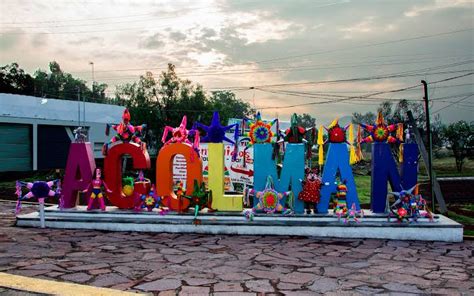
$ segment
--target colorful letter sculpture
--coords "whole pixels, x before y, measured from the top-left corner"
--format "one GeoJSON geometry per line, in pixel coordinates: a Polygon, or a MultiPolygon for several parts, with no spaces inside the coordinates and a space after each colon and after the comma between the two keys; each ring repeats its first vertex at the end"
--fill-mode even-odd
{"type": "Polygon", "coordinates": [[[122,191],[122,156],[129,155],[133,161],[133,168],[137,170],[148,169],[151,167],[150,160],[147,150],[142,150],[140,145],[133,143],[120,143],[109,148],[108,154],[104,161],[104,165],[105,181],[112,192],[108,196],[111,203],[122,209],[133,209],[135,205],[135,200],[133,196],[127,197],[125,195],[122,191]]]}
{"type": "Polygon", "coordinates": [[[257,200],[258,200],[257,205],[253,208],[254,212],[257,211],[262,211],[268,214],[271,214],[277,212],[287,214],[291,212],[291,210],[286,208],[284,205],[283,197],[288,197],[293,198],[293,194],[291,191],[281,192],[275,190],[275,188],[272,177],[268,175],[265,187],[262,191],[255,191],[254,194],[257,200]]]}
{"type": "Polygon", "coordinates": [[[320,192],[322,184],[321,179],[319,175],[319,171],[316,167],[312,169],[308,168],[305,171],[306,175],[304,180],[300,180],[303,186],[302,191],[298,194],[298,199],[303,201],[305,205],[306,213],[309,214],[311,213],[311,205],[316,213],[316,205],[320,200],[320,192]]]}
{"type": "Polygon", "coordinates": [[[202,181],[202,161],[198,156],[197,152],[188,144],[180,143],[172,143],[174,144],[165,145],[160,151],[156,161],[156,177],[157,195],[162,197],[164,204],[168,206],[170,210],[183,211],[189,207],[189,200],[184,198],[178,197],[173,190],[173,160],[176,155],[181,154],[186,160],[187,170],[186,185],[187,183],[186,195],[191,195],[194,190],[194,180],[197,180],[199,185],[202,181]]]}
{"type": "Polygon", "coordinates": [[[403,160],[402,167],[403,175],[400,176],[398,169],[390,148],[389,144],[385,143],[372,143],[372,167],[371,190],[371,207],[373,212],[378,213],[384,213],[386,209],[387,187],[387,183],[389,183],[393,191],[400,192],[404,188],[410,188],[417,184],[418,158],[418,148],[416,144],[403,144],[403,160]]]}
{"type": "MultiPolygon", "coordinates": [[[[326,130],[328,131],[328,138],[329,146],[328,150],[322,178],[322,183],[328,186],[323,186],[321,190],[321,200],[318,206],[318,213],[327,213],[328,211],[330,196],[332,192],[336,191],[335,183],[337,175],[339,174],[341,180],[345,180],[345,186],[347,186],[347,204],[355,204],[357,210],[359,210],[360,206],[354,179],[352,171],[350,157],[348,149],[348,144],[351,145],[351,153],[353,155],[351,142],[353,137],[352,128],[349,130],[350,134],[350,141],[346,141],[346,131],[349,126],[343,128],[339,126],[337,118],[336,118],[326,130]]],[[[320,152],[320,158],[319,163],[321,166],[322,162],[321,155],[323,147],[321,144],[322,140],[322,129],[319,130],[318,141],[320,152]]]]}
{"type": "MultiPolygon", "coordinates": [[[[118,141],[122,141],[123,143],[127,143],[132,142],[140,145],[142,149],[146,149],[145,144],[141,140],[142,135],[143,137],[143,132],[147,125],[144,124],[140,126],[134,126],[130,123],[131,117],[128,109],[125,109],[122,116],[122,122],[116,125],[112,125],[112,128],[118,133],[110,141],[109,143],[104,144],[102,152],[103,152],[103,155],[107,155],[108,151],[109,145],[118,141]]],[[[110,126],[107,124],[106,135],[109,135],[109,130],[110,126]]]]}
{"type": "Polygon", "coordinates": [[[233,160],[237,156],[238,124],[234,124],[224,127],[220,124],[218,112],[214,112],[210,127],[196,122],[196,126],[205,129],[206,135],[201,139],[205,142],[208,142],[208,183],[209,189],[213,194],[213,202],[212,206],[219,211],[242,211],[243,207],[242,202],[243,198],[242,194],[224,194],[224,175],[225,171],[224,158],[224,147],[223,140],[234,144],[233,160]],[[235,127],[234,140],[229,139],[225,135],[225,131],[230,129],[235,127]]]}
{"type": "Polygon", "coordinates": [[[243,194],[225,194],[224,187],[224,183],[225,179],[224,175],[225,171],[224,158],[224,143],[208,143],[208,187],[213,193],[213,208],[220,211],[242,211],[243,207],[243,194]]]}
{"type": "MultiPolygon", "coordinates": [[[[272,144],[267,143],[263,144],[258,144],[254,145],[254,190],[258,192],[264,190],[268,176],[271,176],[275,184],[275,187],[278,192],[284,192],[288,191],[291,184],[291,190],[296,197],[302,189],[301,181],[304,177],[305,165],[305,149],[304,144],[288,144],[286,149],[282,168],[280,178],[278,178],[276,160],[272,158],[272,153],[273,151],[272,144]]],[[[301,215],[304,211],[304,206],[303,201],[296,199],[293,204],[288,205],[297,213],[301,215]]],[[[254,206],[258,204],[258,199],[254,196],[254,206]]],[[[286,200],[282,199],[282,204],[285,204],[286,200]]]]}
{"type": "Polygon", "coordinates": [[[97,201],[99,204],[99,208],[103,211],[107,210],[106,209],[105,202],[105,197],[103,194],[102,190],[102,186],[106,189],[107,193],[111,193],[112,191],[108,189],[107,185],[101,178],[101,170],[97,167],[95,174],[95,178],[91,183],[89,187],[85,190],[82,192],[87,192],[91,189],[90,197],[89,197],[87,209],[88,211],[96,208],[96,206],[98,206],[93,204],[97,201]]]}
{"type": "MultiPolygon", "coordinates": [[[[89,142],[71,143],[69,150],[69,153],[64,176],[62,196],[62,208],[71,208],[75,207],[78,201],[78,192],[82,191],[88,188],[89,184],[92,183],[94,171],[96,167],[93,151],[89,142]]],[[[86,194],[86,200],[88,197],[86,194]]]]}

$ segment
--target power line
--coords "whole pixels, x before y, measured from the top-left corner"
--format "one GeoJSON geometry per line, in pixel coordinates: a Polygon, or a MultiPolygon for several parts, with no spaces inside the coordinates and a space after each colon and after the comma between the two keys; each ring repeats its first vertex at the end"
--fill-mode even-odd
{"type": "MultiPolygon", "coordinates": [[[[362,96],[351,96],[344,98],[340,98],[333,100],[322,101],[305,103],[289,105],[285,106],[267,107],[257,108],[261,110],[270,109],[285,109],[304,106],[315,105],[327,104],[332,103],[337,103],[352,100],[354,99],[369,98],[377,95],[389,93],[395,93],[419,87],[419,85],[415,85],[397,89],[395,89],[386,91],[376,92],[362,96]]],[[[431,83],[436,83],[453,80],[468,76],[474,74],[472,71],[471,73],[439,80],[431,83]]]]}
{"type": "MultiPolygon", "coordinates": [[[[470,52],[464,56],[463,54],[459,55],[447,54],[449,55],[433,55],[433,53],[407,54],[391,55],[369,56],[365,56],[357,58],[360,59],[366,59],[370,58],[368,62],[388,62],[382,58],[389,58],[409,56],[409,57],[422,56],[433,56],[428,60],[450,59],[466,57],[472,57],[472,54],[470,52]]],[[[158,66],[154,67],[140,68],[120,68],[112,69],[96,70],[95,73],[110,72],[146,71],[157,70],[162,70],[168,66],[168,63],[158,66]]],[[[313,64],[296,66],[288,67],[269,67],[261,68],[258,70],[288,69],[307,66],[312,67],[317,66],[313,64]]],[[[178,70],[185,69],[206,69],[210,67],[205,66],[180,66],[178,70]]],[[[355,63],[343,63],[319,64],[316,65],[320,66],[329,65],[327,66],[336,65],[350,65],[355,63]]],[[[69,72],[72,74],[80,74],[87,73],[91,72],[88,70],[86,71],[77,71],[69,72]]],[[[242,69],[233,69],[233,71],[244,71],[249,69],[244,68],[242,69]]],[[[414,61],[423,61],[428,59],[418,59],[418,58],[414,61]]],[[[221,68],[215,70],[227,71],[221,68]]],[[[350,57],[350,60],[353,60],[353,57],[350,57]]],[[[342,56],[339,60],[344,59],[342,56]]]]}
{"type": "MultiPolygon", "coordinates": [[[[21,21],[20,25],[21,24],[47,24],[49,23],[53,24],[60,23],[83,22],[92,21],[97,21],[111,19],[117,19],[132,18],[146,16],[158,16],[157,12],[154,13],[148,13],[117,16],[101,17],[94,18],[74,19],[55,20],[41,21],[21,21]]],[[[205,9],[215,7],[215,5],[206,5],[208,6],[194,7],[190,7],[186,10],[192,11],[205,9]]],[[[15,25],[20,24],[17,22],[0,22],[0,25],[15,25]]],[[[179,17],[181,16],[173,16],[156,18],[159,19],[165,19],[179,17]]],[[[173,12],[175,14],[183,14],[183,9],[173,12]]],[[[67,26],[80,26],[78,25],[72,24],[67,26]]],[[[33,28],[39,28],[37,27],[30,27],[33,28]]],[[[142,21],[141,19],[136,21],[142,21]]],[[[93,25],[98,25],[96,24],[90,24],[93,25]]],[[[22,28],[20,27],[14,27],[17,28],[22,28]]]]}
{"type": "MultiPolygon", "coordinates": [[[[76,19],[55,20],[43,21],[21,21],[21,23],[30,24],[54,23],[58,23],[58,22],[62,23],[73,22],[77,22],[90,21],[108,19],[117,19],[130,18],[144,16],[156,15],[153,13],[145,13],[147,14],[126,15],[119,16],[103,17],[94,18],[76,19]]],[[[16,22],[0,22],[0,25],[19,24],[16,22]]]]}
{"type": "MultiPolygon", "coordinates": [[[[322,66],[312,67],[297,66],[291,67],[283,67],[249,70],[213,70],[197,72],[178,72],[176,74],[191,77],[212,76],[233,75],[241,75],[257,73],[264,73],[279,72],[277,73],[296,71],[311,71],[316,70],[339,69],[366,67],[370,67],[374,66],[377,67],[393,65],[404,65],[409,64],[411,65],[423,63],[429,63],[435,60],[437,61],[441,58],[431,58],[433,59],[408,61],[404,62],[397,61],[382,63],[339,63],[327,64],[329,67],[320,67],[322,66]]],[[[102,77],[98,77],[103,80],[117,80],[131,78],[135,78],[137,75],[121,75],[123,76],[102,77]]],[[[98,72],[112,72],[109,70],[107,71],[95,71],[98,72]]],[[[126,70],[116,70],[119,71],[128,71],[126,70]]]]}
{"type": "Polygon", "coordinates": [[[454,34],[473,30],[472,26],[471,28],[467,28],[456,30],[432,34],[423,35],[407,38],[393,40],[382,42],[365,44],[363,45],[332,49],[332,50],[317,51],[311,52],[304,54],[289,56],[270,59],[263,60],[252,62],[253,63],[258,64],[284,60],[304,57],[316,55],[336,52],[341,51],[357,49],[390,44],[415,40],[430,38],[441,36],[454,34]]]}
{"type": "Polygon", "coordinates": [[[466,96],[463,98],[457,101],[453,102],[450,104],[437,110],[431,113],[434,114],[439,113],[441,111],[452,106],[461,102],[468,99],[469,98],[474,95],[474,94],[469,94],[471,95],[466,96]]]}
{"type": "MultiPolygon", "coordinates": [[[[175,19],[185,17],[188,15],[181,13],[179,15],[160,17],[154,17],[149,19],[129,20],[123,20],[111,22],[104,22],[84,24],[62,24],[58,25],[40,26],[23,26],[3,27],[2,29],[6,30],[23,29],[49,29],[69,27],[93,27],[103,25],[110,25],[126,23],[148,22],[169,19],[175,19]]],[[[212,6],[203,7],[194,9],[194,10],[199,10],[206,9],[212,7],[212,6]]],[[[208,13],[214,13],[220,10],[212,10],[208,13]]],[[[157,15],[155,14],[148,14],[151,15],[157,15]]],[[[178,15],[178,12],[174,13],[178,15]]]]}
{"type": "MultiPolygon", "coordinates": [[[[349,82],[364,81],[377,80],[391,78],[401,78],[417,76],[421,75],[420,73],[404,74],[395,73],[393,74],[389,74],[376,76],[372,76],[356,78],[352,78],[331,80],[327,80],[304,82],[289,83],[277,84],[264,85],[252,86],[236,86],[221,88],[217,88],[218,90],[225,89],[229,90],[240,89],[266,88],[281,87],[291,86],[306,85],[314,85],[321,84],[340,83],[349,82]]],[[[449,71],[445,71],[426,73],[421,73],[424,74],[431,75],[470,72],[459,77],[468,76],[474,74],[471,69],[463,69],[461,70],[449,71]]],[[[422,72],[425,70],[423,69],[416,71],[418,72],[422,72]]]]}

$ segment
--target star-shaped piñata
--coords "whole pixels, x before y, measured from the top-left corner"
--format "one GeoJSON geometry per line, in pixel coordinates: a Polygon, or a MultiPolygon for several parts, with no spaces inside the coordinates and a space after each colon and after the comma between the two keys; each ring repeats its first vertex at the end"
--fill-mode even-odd
{"type": "Polygon", "coordinates": [[[255,120],[245,119],[244,120],[245,123],[249,123],[249,131],[245,135],[249,138],[249,142],[246,148],[247,149],[255,144],[270,143],[275,143],[273,138],[274,134],[271,129],[274,124],[278,122],[278,119],[274,119],[274,120],[268,123],[262,120],[260,112],[258,112],[255,120]]]}
{"type": "Polygon", "coordinates": [[[225,141],[235,145],[235,144],[238,139],[239,130],[238,129],[238,123],[226,126],[222,126],[220,123],[220,119],[218,111],[214,111],[211,123],[209,126],[207,126],[198,122],[195,123],[197,127],[202,128],[207,134],[201,138],[202,142],[213,143],[221,143],[225,141]],[[226,137],[225,132],[235,127],[234,136],[234,140],[230,139],[226,137]]]}
{"type": "Polygon", "coordinates": [[[391,143],[395,143],[403,141],[403,133],[399,136],[395,137],[390,134],[400,128],[403,130],[403,124],[396,124],[386,125],[385,121],[381,112],[379,112],[376,121],[374,125],[359,124],[360,126],[366,130],[370,135],[362,139],[362,143],[378,142],[379,143],[384,142],[391,143]]]}
{"type": "Polygon", "coordinates": [[[259,211],[264,211],[265,213],[284,212],[288,212],[288,209],[281,204],[282,198],[288,196],[292,196],[292,191],[284,192],[279,192],[274,189],[274,185],[272,177],[268,175],[266,185],[264,190],[256,192],[256,196],[258,200],[258,204],[255,206],[254,210],[259,211]]]}

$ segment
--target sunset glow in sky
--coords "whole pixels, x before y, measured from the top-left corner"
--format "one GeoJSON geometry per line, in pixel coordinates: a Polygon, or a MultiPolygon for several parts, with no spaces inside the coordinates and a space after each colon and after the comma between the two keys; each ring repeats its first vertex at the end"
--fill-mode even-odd
{"type": "MultiPolygon", "coordinates": [[[[31,74],[38,68],[46,69],[49,62],[55,60],[66,71],[87,81],[92,82],[90,61],[94,62],[96,81],[109,84],[108,95],[113,95],[117,84],[136,81],[139,76],[150,70],[157,76],[165,69],[167,62],[175,64],[179,76],[201,84],[208,90],[233,89],[238,96],[262,111],[267,118],[277,116],[287,120],[292,112],[309,113],[318,118],[318,123],[329,123],[335,116],[346,116],[354,112],[374,111],[383,99],[392,100],[405,99],[422,100],[421,79],[433,82],[474,72],[474,1],[452,0],[394,0],[382,1],[318,0],[228,1],[224,0],[194,1],[172,0],[168,1],[82,0],[60,1],[0,0],[0,65],[16,62],[31,74]],[[363,96],[377,92],[381,93],[363,99],[337,100],[344,97],[363,96]],[[400,92],[386,92],[418,84],[419,87],[400,92]],[[369,77],[373,79],[355,80],[369,77]]],[[[466,77],[430,84],[430,95],[433,100],[432,111],[451,105],[440,111],[443,120],[448,122],[461,119],[472,120],[474,111],[474,74],[466,77]]]]}

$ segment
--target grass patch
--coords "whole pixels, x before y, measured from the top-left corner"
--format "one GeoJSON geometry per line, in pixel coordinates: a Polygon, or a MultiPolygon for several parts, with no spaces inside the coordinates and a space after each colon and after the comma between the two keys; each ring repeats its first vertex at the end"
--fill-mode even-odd
{"type": "Polygon", "coordinates": [[[474,213],[474,204],[466,204],[462,206],[462,209],[464,210],[473,211],[474,213]]]}
{"type": "Polygon", "coordinates": [[[447,216],[455,221],[464,225],[474,225],[474,218],[469,217],[450,211],[448,211],[447,216]]]}
{"type": "Polygon", "coordinates": [[[464,235],[470,236],[474,236],[474,230],[464,230],[464,235]]]}
{"type": "MultiPolygon", "coordinates": [[[[456,167],[455,158],[453,157],[447,157],[443,158],[433,158],[433,168],[436,173],[437,177],[446,177],[469,176],[474,176],[474,160],[470,160],[466,158],[464,161],[463,170],[462,172],[458,172],[456,167]]],[[[425,164],[420,160],[420,175],[427,175],[426,173],[425,164]]]]}
{"type": "Polygon", "coordinates": [[[354,177],[358,194],[359,199],[362,204],[370,203],[371,197],[370,199],[371,193],[371,176],[363,176],[355,175],[354,177]]]}

